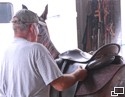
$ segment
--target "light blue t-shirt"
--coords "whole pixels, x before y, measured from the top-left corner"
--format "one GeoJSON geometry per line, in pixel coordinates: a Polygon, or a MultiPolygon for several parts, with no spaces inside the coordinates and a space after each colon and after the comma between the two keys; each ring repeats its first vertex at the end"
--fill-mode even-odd
{"type": "Polygon", "coordinates": [[[5,97],[49,97],[49,83],[61,76],[62,76],[62,74],[54,60],[47,49],[42,45],[38,43],[33,43],[21,38],[15,38],[13,42],[5,53],[4,59],[3,60],[1,65],[0,63],[1,68],[0,73],[0,97],[4,97],[4,96],[1,95],[6,95],[5,97]]]}

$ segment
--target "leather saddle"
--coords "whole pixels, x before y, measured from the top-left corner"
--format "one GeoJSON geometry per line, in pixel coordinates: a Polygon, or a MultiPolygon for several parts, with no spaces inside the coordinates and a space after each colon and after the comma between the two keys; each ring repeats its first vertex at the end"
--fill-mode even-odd
{"type": "Polygon", "coordinates": [[[106,85],[106,82],[107,84],[119,69],[121,67],[116,65],[110,65],[113,64],[118,64],[123,63],[123,61],[122,57],[118,55],[118,54],[120,50],[120,46],[118,44],[112,43],[110,44],[108,44],[101,47],[96,51],[92,55],[86,52],[79,50],[81,49],[70,50],[63,53],[59,55],[59,57],[56,61],[59,67],[63,73],[69,73],[76,69],[78,65],[79,66],[82,66],[86,68],[89,72],[88,76],[84,82],[79,82],[77,83],[69,89],[68,89],[65,91],[57,93],[57,91],[52,92],[53,96],[51,97],[69,97],[69,93],[70,93],[70,97],[74,97],[76,95],[85,95],[93,93],[99,90],[106,85]],[[56,93],[59,96],[55,96],[56,93]],[[111,73],[109,72],[112,71],[111,73]]]}
{"type": "Polygon", "coordinates": [[[59,63],[60,65],[60,60],[66,60],[72,62],[82,63],[87,66],[84,67],[88,70],[96,69],[104,67],[110,64],[111,63],[115,62],[117,59],[117,63],[119,58],[119,61],[121,61],[121,57],[118,54],[120,50],[120,45],[119,45],[115,43],[111,43],[106,45],[105,45],[101,47],[96,51],[95,51],[93,55],[90,54],[79,49],[70,50],[63,53],[59,55],[59,59],[56,60],[58,65],[59,63]]]}

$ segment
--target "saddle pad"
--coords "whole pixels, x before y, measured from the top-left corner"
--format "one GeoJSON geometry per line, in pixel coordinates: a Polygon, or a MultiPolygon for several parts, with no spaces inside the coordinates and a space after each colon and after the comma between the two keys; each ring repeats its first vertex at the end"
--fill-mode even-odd
{"type": "Polygon", "coordinates": [[[113,77],[119,70],[121,68],[124,66],[125,66],[125,65],[119,64],[115,65],[117,64],[112,64],[112,65],[104,67],[104,68],[96,70],[90,71],[87,78],[83,82],[79,82],[76,93],[76,95],[86,95],[94,93],[98,91],[106,85],[113,77]]]}

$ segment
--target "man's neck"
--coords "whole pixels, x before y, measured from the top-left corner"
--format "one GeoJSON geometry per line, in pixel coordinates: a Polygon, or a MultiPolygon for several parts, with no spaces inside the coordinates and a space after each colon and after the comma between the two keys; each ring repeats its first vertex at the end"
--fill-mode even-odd
{"type": "Polygon", "coordinates": [[[23,38],[27,40],[28,40],[28,33],[25,33],[21,32],[20,33],[16,33],[15,32],[14,37],[20,38],[23,38]]]}

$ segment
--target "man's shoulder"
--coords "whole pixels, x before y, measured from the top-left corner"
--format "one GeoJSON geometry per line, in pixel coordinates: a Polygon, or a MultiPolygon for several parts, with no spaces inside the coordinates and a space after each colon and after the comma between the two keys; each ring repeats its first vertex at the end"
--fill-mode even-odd
{"type": "Polygon", "coordinates": [[[32,42],[32,45],[31,46],[35,47],[39,47],[42,48],[40,47],[44,48],[45,47],[41,44],[36,42],[32,42]]]}
{"type": "Polygon", "coordinates": [[[36,49],[45,50],[46,50],[46,47],[43,45],[39,43],[34,42],[33,44],[32,42],[32,46],[31,44],[32,48],[36,49]]]}
{"type": "Polygon", "coordinates": [[[42,55],[40,56],[47,56],[49,54],[50,56],[50,54],[46,47],[43,45],[39,43],[32,43],[31,47],[33,52],[37,53],[38,55],[38,53],[42,55]]]}

